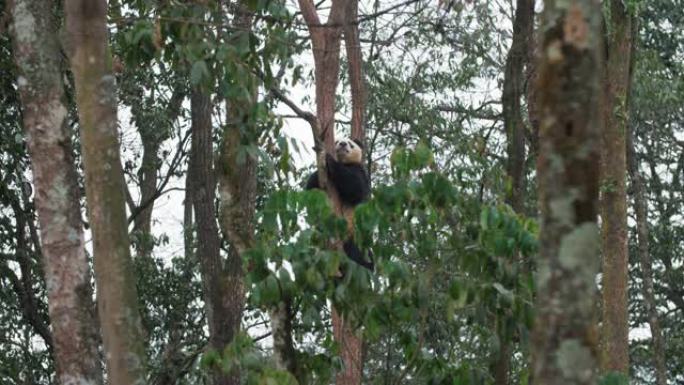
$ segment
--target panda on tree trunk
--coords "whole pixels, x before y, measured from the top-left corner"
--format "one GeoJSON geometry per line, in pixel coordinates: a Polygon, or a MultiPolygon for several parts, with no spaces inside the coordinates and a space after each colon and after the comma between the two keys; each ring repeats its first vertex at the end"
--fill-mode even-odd
{"type": "MultiPolygon", "coordinates": [[[[326,153],[326,169],[328,180],[336,190],[342,204],[347,207],[353,207],[367,200],[370,195],[370,180],[366,171],[362,166],[363,152],[361,142],[347,138],[335,140],[335,150],[337,159],[326,153]]],[[[363,254],[350,236],[343,244],[345,254],[352,260],[371,271],[375,267],[372,258],[372,253],[368,252],[371,261],[367,261],[363,254]]],[[[318,172],[314,172],[309,177],[305,188],[307,190],[320,188],[318,172]]]]}

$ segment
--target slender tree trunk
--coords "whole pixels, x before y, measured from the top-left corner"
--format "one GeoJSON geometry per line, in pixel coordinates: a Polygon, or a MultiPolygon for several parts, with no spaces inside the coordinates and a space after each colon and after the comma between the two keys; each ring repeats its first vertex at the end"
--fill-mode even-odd
{"type": "MultiPolygon", "coordinates": [[[[173,91],[166,109],[166,120],[164,125],[153,127],[137,127],[141,138],[143,151],[141,164],[138,173],[140,192],[139,206],[131,210],[141,210],[134,220],[134,230],[139,231],[140,241],[136,248],[139,256],[150,256],[154,245],[151,230],[155,196],[157,192],[157,185],[161,160],[159,156],[159,151],[162,144],[169,136],[173,124],[180,113],[182,103],[186,95],[183,89],[178,86],[173,91]]],[[[134,106],[132,110],[138,124],[143,124],[144,120],[139,114],[140,106],[134,106]]]]}
{"type": "MultiPolygon", "coordinates": [[[[317,159],[320,180],[337,214],[346,217],[350,231],[353,227],[353,208],[342,206],[336,191],[325,183],[324,158],[325,151],[334,155],[334,121],[336,92],[339,79],[340,57],[340,39],[344,31],[350,64],[350,74],[352,90],[352,136],[357,139],[364,140],[363,120],[364,112],[364,94],[361,67],[362,61],[359,43],[358,28],[358,0],[347,2],[333,0],[329,16],[325,26],[321,23],[312,0],[299,0],[299,5],[311,36],[315,68],[315,81],[318,131],[314,124],[313,130],[316,142],[324,142],[324,151],[319,151],[317,159]]],[[[332,308],[333,331],[335,338],[341,346],[341,357],[344,363],[344,369],[336,376],[336,385],[361,385],[363,370],[363,343],[360,335],[354,332],[347,321],[332,308]]],[[[337,241],[335,247],[341,248],[341,244],[337,241]]]]}
{"type": "Polygon", "coordinates": [[[347,55],[351,94],[352,105],[351,128],[351,137],[359,140],[365,144],[365,129],[366,87],[363,72],[363,61],[358,24],[358,0],[348,0],[346,12],[346,22],[344,25],[344,31],[345,47],[347,55]]]}
{"type": "Polygon", "coordinates": [[[600,47],[601,37],[599,28],[600,4],[594,0],[576,0],[563,4],[550,0],[545,1],[542,52],[537,85],[540,103],[540,152],[538,162],[538,177],[541,213],[540,252],[537,299],[537,315],[532,337],[533,384],[595,384],[597,354],[595,325],[592,321],[597,297],[595,279],[598,272],[599,238],[597,220],[598,177],[597,173],[601,127],[598,105],[601,97],[598,73],[601,64],[600,47]]]}
{"type": "Polygon", "coordinates": [[[116,80],[111,70],[111,58],[109,53],[106,21],[107,5],[104,0],[68,0],[65,4],[67,27],[72,71],[74,75],[81,130],[81,141],[85,172],[85,180],[89,219],[92,229],[99,313],[102,330],[109,383],[113,385],[141,384],[145,382],[145,355],[137,294],[130,254],[122,170],[120,159],[117,126],[116,80]]]}
{"type": "Polygon", "coordinates": [[[184,255],[186,259],[190,258],[194,258],[194,252],[193,252],[195,244],[194,239],[194,231],[193,210],[194,194],[195,186],[192,181],[192,170],[188,169],[186,173],[185,182],[184,215],[183,213],[184,243],[184,255]]]}
{"type": "MultiPolygon", "coordinates": [[[[257,145],[258,132],[252,111],[256,101],[257,81],[256,76],[248,76],[244,80],[244,87],[249,90],[249,97],[244,100],[236,98],[227,100],[227,124],[222,134],[222,141],[218,168],[220,209],[220,220],[221,228],[230,245],[230,249],[224,273],[224,302],[227,309],[229,318],[224,321],[223,327],[226,331],[226,339],[231,342],[240,329],[245,299],[244,275],[242,259],[245,252],[253,245],[255,228],[254,219],[255,214],[257,181],[256,176],[257,158],[249,154],[241,158],[238,153],[241,145],[257,145]]],[[[237,4],[233,24],[242,33],[250,33],[252,25],[253,16],[244,3],[237,4]]],[[[240,374],[236,371],[231,374],[231,384],[240,385],[240,374]]]]}
{"type": "Polygon", "coordinates": [[[524,207],[525,177],[525,125],[522,117],[521,104],[521,98],[524,92],[524,69],[529,58],[528,54],[534,13],[534,2],[530,0],[517,0],[511,47],[506,62],[502,97],[502,101],[505,133],[507,137],[507,172],[511,180],[512,187],[508,197],[508,201],[516,212],[523,212],[524,207]]]}
{"type": "Polygon", "coordinates": [[[632,184],[632,193],[636,215],[639,259],[642,275],[642,293],[651,333],[654,365],[657,385],[667,385],[667,374],[664,344],[657,309],[657,304],[654,293],[652,263],[649,248],[649,231],[648,212],[645,186],[638,165],[633,136],[631,130],[628,137],[627,152],[628,168],[632,184]]]}
{"type": "MultiPolygon", "coordinates": [[[[524,213],[524,202],[526,186],[525,169],[525,138],[526,128],[522,117],[521,104],[521,98],[524,93],[524,69],[529,59],[529,47],[531,36],[534,11],[534,0],[518,0],[516,6],[511,47],[506,62],[502,98],[504,125],[507,141],[507,173],[511,181],[511,188],[507,200],[514,210],[519,213],[524,213]]],[[[509,384],[510,358],[512,347],[503,322],[496,322],[496,328],[500,343],[500,349],[492,358],[491,372],[496,385],[509,384]]]]}
{"type": "MultiPolygon", "coordinates": [[[[348,0],[343,30],[348,63],[352,105],[351,137],[365,143],[365,122],[366,92],[363,71],[363,63],[358,24],[358,0],[348,0]]],[[[345,319],[333,307],[332,312],[332,321],[334,337],[342,346],[342,358],[345,364],[344,371],[338,374],[336,381],[337,385],[352,385],[361,384],[363,377],[363,365],[364,347],[362,335],[359,330],[354,330],[349,321],[345,319]]],[[[353,208],[347,207],[342,207],[342,213],[347,220],[349,231],[353,234],[353,208]]]]}
{"type": "MultiPolygon", "coordinates": [[[[191,120],[192,132],[190,162],[190,176],[194,185],[193,198],[193,204],[197,229],[197,258],[200,263],[209,331],[210,348],[222,353],[225,346],[231,341],[234,332],[225,326],[230,324],[232,318],[230,302],[225,299],[228,293],[224,271],[223,261],[220,255],[220,240],[215,208],[216,194],[216,179],[213,162],[212,127],[211,115],[212,105],[209,94],[197,87],[192,90],[191,101],[191,120]]],[[[235,384],[234,379],[218,369],[211,372],[213,385],[235,384]]]]}
{"type": "Polygon", "coordinates": [[[628,311],[628,295],[627,203],[626,190],[626,132],[629,113],[627,101],[630,73],[632,39],[631,24],[631,17],[621,0],[610,0],[611,34],[608,44],[608,52],[606,78],[606,97],[604,106],[605,122],[601,161],[602,195],[601,204],[603,271],[602,285],[603,303],[603,313],[601,330],[602,340],[602,353],[601,366],[603,372],[616,371],[627,375],[629,370],[628,311]]]}
{"type": "MultiPolygon", "coordinates": [[[[44,262],[47,286],[50,321],[52,326],[51,340],[45,340],[53,348],[58,382],[62,384],[78,383],[103,384],[102,368],[98,356],[99,333],[91,286],[91,272],[85,252],[77,176],[67,119],[63,83],[60,47],[55,35],[58,26],[54,16],[53,3],[30,0],[17,0],[13,2],[12,13],[14,23],[14,56],[20,76],[18,81],[24,127],[31,159],[44,262]]],[[[30,277],[22,267],[22,279],[30,277]]]]}
{"type": "Polygon", "coordinates": [[[531,157],[537,157],[539,150],[539,145],[538,141],[539,137],[539,106],[538,94],[536,85],[538,77],[538,46],[538,35],[535,29],[535,14],[534,10],[535,4],[535,0],[530,0],[532,10],[529,24],[527,27],[526,35],[528,36],[527,53],[526,86],[527,115],[530,125],[527,135],[529,144],[529,153],[531,157]]]}

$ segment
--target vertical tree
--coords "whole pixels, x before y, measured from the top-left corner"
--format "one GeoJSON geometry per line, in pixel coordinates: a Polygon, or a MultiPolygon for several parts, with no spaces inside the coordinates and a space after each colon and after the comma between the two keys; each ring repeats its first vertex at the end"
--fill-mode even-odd
{"type": "Polygon", "coordinates": [[[88,213],[92,228],[99,315],[102,331],[109,383],[115,385],[145,383],[144,362],[145,358],[136,287],[132,269],[125,208],[124,179],[120,160],[117,123],[116,79],[112,72],[106,21],[107,3],[103,0],[70,0],[65,3],[66,23],[69,42],[70,60],[75,82],[85,173],[85,179],[88,213]]]}
{"type": "MultiPolygon", "coordinates": [[[[76,383],[103,384],[102,369],[97,351],[99,343],[98,328],[91,288],[91,272],[85,251],[76,167],[74,162],[64,94],[60,45],[56,38],[57,23],[52,3],[28,0],[20,0],[12,3],[12,14],[14,22],[14,58],[19,70],[19,92],[23,109],[22,116],[32,162],[36,204],[39,216],[41,243],[44,259],[46,281],[53,283],[47,286],[50,318],[52,327],[52,341],[58,381],[63,384],[76,383]]],[[[22,279],[28,278],[26,271],[22,271],[22,279]]]]}
{"type": "MultiPolygon", "coordinates": [[[[219,156],[218,173],[220,208],[220,223],[221,229],[230,246],[228,257],[224,271],[224,301],[229,311],[223,326],[226,330],[226,337],[230,342],[240,329],[245,299],[244,275],[242,259],[245,252],[253,245],[255,229],[254,223],[257,187],[257,159],[252,152],[244,151],[245,147],[257,145],[258,134],[254,109],[256,101],[257,79],[246,66],[238,66],[243,72],[243,76],[239,76],[236,86],[248,91],[226,100],[227,124],[223,129],[219,156]]],[[[234,41],[244,34],[251,34],[253,15],[243,1],[236,4],[233,25],[236,29],[234,41]]],[[[240,384],[239,373],[233,373],[231,379],[235,385],[240,384]]]]}
{"type": "Polygon", "coordinates": [[[507,139],[507,172],[511,182],[511,189],[508,200],[515,211],[520,212],[524,211],[525,171],[525,125],[522,117],[521,98],[524,92],[523,88],[525,83],[524,74],[524,69],[530,58],[528,53],[532,37],[534,9],[534,0],[518,0],[516,4],[515,17],[513,23],[513,32],[511,46],[506,61],[502,94],[502,100],[504,127],[507,139]]]}
{"type": "MultiPolygon", "coordinates": [[[[212,104],[210,94],[199,86],[195,86],[192,91],[191,98],[191,127],[192,131],[189,175],[194,185],[192,196],[197,232],[197,258],[200,264],[209,332],[209,343],[211,348],[220,352],[231,340],[232,331],[225,326],[224,322],[231,317],[231,309],[224,299],[226,291],[223,262],[220,253],[220,240],[215,208],[216,192],[216,179],[213,159],[212,124],[212,104]]],[[[212,380],[215,385],[222,384],[232,384],[231,379],[220,370],[212,371],[212,380]]]]}
{"type": "Polygon", "coordinates": [[[597,223],[598,176],[597,171],[601,130],[598,106],[601,97],[597,73],[601,63],[600,4],[594,0],[575,0],[568,2],[546,0],[544,9],[543,32],[538,84],[540,119],[540,151],[537,170],[541,212],[540,259],[538,279],[537,313],[532,338],[533,384],[594,384],[597,354],[595,326],[593,322],[594,306],[597,294],[595,280],[598,269],[599,237],[597,223]]]}
{"type": "MultiPolygon", "coordinates": [[[[363,121],[364,98],[360,48],[357,23],[350,20],[358,20],[358,1],[347,2],[333,0],[329,15],[325,25],[320,20],[314,2],[310,0],[299,0],[299,5],[311,37],[315,69],[316,117],[312,126],[316,143],[323,143],[324,147],[318,151],[317,162],[321,184],[326,190],[336,213],[347,218],[350,229],[352,225],[353,210],[342,206],[334,188],[326,185],[324,152],[334,154],[334,121],[336,92],[339,79],[341,37],[344,31],[350,63],[350,74],[352,89],[352,138],[364,140],[363,121]]],[[[341,348],[341,357],[345,365],[343,371],[337,374],[336,383],[340,385],[355,385],[361,383],[363,373],[362,356],[362,341],[360,336],[356,334],[346,319],[333,308],[332,317],[334,335],[341,348]]]]}
{"type": "Polygon", "coordinates": [[[667,374],[664,343],[655,298],[651,255],[649,249],[649,233],[648,212],[644,182],[639,170],[632,132],[630,129],[627,144],[627,155],[628,169],[632,186],[632,195],[636,217],[637,235],[639,262],[641,268],[643,301],[651,334],[653,354],[653,362],[657,385],[667,385],[667,374]]]}
{"type": "Polygon", "coordinates": [[[627,99],[629,85],[632,42],[632,16],[621,0],[610,0],[610,20],[607,55],[606,90],[604,109],[605,128],[603,132],[603,141],[601,163],[601,200],[603,275],[602,283],[603,311],[601,332],[602,338],[602,350],[601,365],[603,371],[616,371],[627,374],[629,367],[628,314],[627,291],[628,283],[627,216],[626,187],[626,132],[629,113],[627,99]]]}
{"type": "MultiPolygon", "coordinates": [[[[521,110],[521,98],[524,93],[524,71],[529,59],[529,47],[532,39],[534,8],[534,0],[517,0],[516,5],[511,46],[506,61],[502,94],[502,100],[504,127],[507,140],[507,161],[506,170],[511,182],[511,189],[508,194],[507,201],[517,213],[523,213],[526,183],[525,168],[525,135],[526,129],[521,110]]],[[[505,328],[506,320],[496,320],[496,328],[500,343],[499,351],[493,357],[491,370],[496,384],[504,385],[509,383],[510,351],[509,333],[505,328]]]]}

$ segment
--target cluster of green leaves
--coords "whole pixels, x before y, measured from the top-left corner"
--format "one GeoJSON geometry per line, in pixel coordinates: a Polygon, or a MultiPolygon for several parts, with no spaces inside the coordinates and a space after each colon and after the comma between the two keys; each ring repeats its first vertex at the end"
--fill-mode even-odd
{"type": "Polygon", "coordinates": [[[330,304],[364,330],[371,352],[381,348],[390,352],[392,373],[380,371],[389,362],[371,359],[366,368],[373,383],[384,383],[383,376],[400,376],[418,383],[481,384],[490,381],[480,353],[498,350],[499,342],[489,326],[506,327],[509,340],[526,338],[531,319],[532,265],[530,258],[536,251],[536,226],[533,221],[519,218],[506,206],[483,206],[462,193],[455,183],[434,169],[434,155],[427,145],[421,144],[412,149],[397,148],[391,158],[392,184],[375,187],[372,199],[356,208],[354,239],[363,250],[372,250],[377,270],[371,273],[330,247],[330,240],[346,236],[346,225],[343,219],[335,217],[323,191],[277,191],[272,194],[261,211],[256,245],[244,260],[249,264],[250,303],[267,310],[286,298],[293,305],[295,332],[300,359],[313,375],[313,383],[325,383],[338,364],[337,347],[332,340],[328,308],[330,304]]]}
{"type": "Polygon", "coordinates": [[[215,351],[209,351],[202,356],[201,367],[206,370],[217,368],[227,373],[237,369],[242,375],[242,383],[246,385],[298,385],[296,380],[289,372],[275,369],[270,361],[268,356],[263,353],[254,342],[253,338],[245,333],[239,333],[221,354],[215,351]]]}

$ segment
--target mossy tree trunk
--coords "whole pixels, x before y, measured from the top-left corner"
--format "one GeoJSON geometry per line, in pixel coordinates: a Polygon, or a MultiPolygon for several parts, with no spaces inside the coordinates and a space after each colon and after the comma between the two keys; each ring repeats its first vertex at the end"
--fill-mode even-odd
{"type": "Polygon", "coordinates": [[[92,230],[99,315],[102,331],[109,383],[113,385],[145,384],[145,354],[137,293],[130,255],[130,246],[125,207],[124,179],[120,159],[117,124],[117,113],[116,80],[112,72],[106,21],[107,3],[103,0],[69,0],[65,2],[66,20],[71,66],[75,82],[85,174],[85,179],[88,213],[92,230]]]}
{"type": "Polygon", "coordinates": [[[84,236],[81,220],[80,195],[65,102],[60,45],[56,37],[58,27],[52,3],[32,0],[16,0],[12,4],[14,56],[19,72],[18,89],[23,109],[22,117],[32,164],[35,198],[38,215],[48,294],[49,312],[52,329],[52,342],[58,382],[62,384],[80,383],[103,384],[102,367],[97,353],[100,339],[91,286],[92,274],[85,251],[84,236]]]}
{"type": "Polygon", "coordinates": [[[540,128],[540,151],[537,170],[541,212],[540,255],[537,283],[536,318],[532,338],[533,384],[594,384],[596,379],[597,358],[596,333],[593,318],[597,294],[595,278],[598,272],[600,239],[597,222],[598,168],[601,125],[599,106],[602,91],[598,74],[601,65],[600,4],[594,0],[574,0],[567,2],[549,0],[545,2],[542,45],[537,84],[539,96],[540,128]]]}
{"type": "Polygon", "coordinates": [[[627,375],[629,370],[628,283],[627,212],[626,179],[626,132],[629,114],[627,100],[630,81],[630,67],[632,51],[632,18],[621,0],[610,0],[610,32],[607,40],[608,52],[606,71],[604,112],[605,124],[601,161],[601,199],[603,274],[602,279],[602,303],[601,346],[602,350],[601,367],[603,372],[615,371],[627,375]]]}
{"type": "MultiPolygon", "coordinates": [[[[242,79],[240,86],[246,87],[249,97],[244,98],[236,97],[226,101],[227,123],[223,130],[217,168],[218,172],[220,211],[220,227],[230,247],[224,270],[224,301],[229,309],[228,317],[224,322],[228,341],[232,341],[240,330],[245,300],[244,273],[242,260],[245,252],[254,245],[257,184],[257,158],[249,153],[241,158],[240,151],[245,149],[241,146],[257,146],[258,133],[254,108],[257,96],[257,77],[252,74],[249,68],[243,68],[248,75],[242,79]]],[[[236,4],[233,26],[244,33],[251,34],[253,15],[243,1],[236,4]]],[[[231,384],[240,385],[240,372],[234,371],[230,376],[231,384]]]]}

